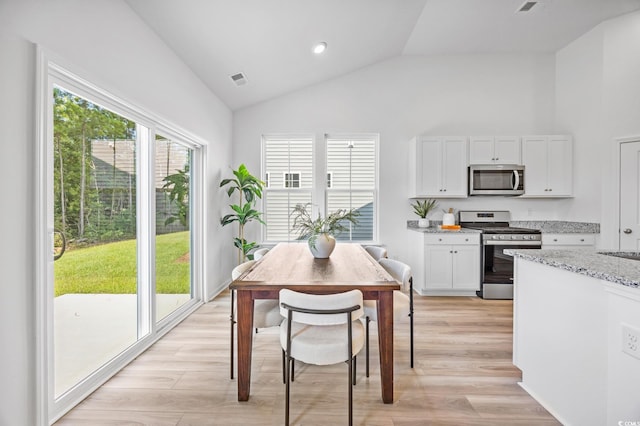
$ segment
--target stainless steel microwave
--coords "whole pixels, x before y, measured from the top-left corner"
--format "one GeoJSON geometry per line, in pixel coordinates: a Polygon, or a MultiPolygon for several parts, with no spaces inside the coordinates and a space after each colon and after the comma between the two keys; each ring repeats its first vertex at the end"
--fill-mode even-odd
{"type": "Polygon", "coordinates": [[[469,195],[495,195],[514,196],[524,194],[524,166],[520,165],[471,165],[469,168],[469,195]]]}

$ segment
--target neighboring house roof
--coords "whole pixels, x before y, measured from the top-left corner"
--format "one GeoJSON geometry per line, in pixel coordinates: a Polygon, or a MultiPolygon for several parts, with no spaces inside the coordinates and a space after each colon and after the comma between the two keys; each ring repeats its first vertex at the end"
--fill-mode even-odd
{"type": "MultiPolygon", "coordinates": [[[[121,188],[130,186],[130,176],[134,178],[131,182],[135,181],[136,169],[136,142],[132,140],[91,140],[91,146],[92,158],[95,169],[95,183],[98,188],[121,188]]],[[[183,169],[188,161],[188,149],[178,144],[159,139],[156,143],[155,166],[155,189],[161,188],[164,184],[163,178],[183,169]]]]}

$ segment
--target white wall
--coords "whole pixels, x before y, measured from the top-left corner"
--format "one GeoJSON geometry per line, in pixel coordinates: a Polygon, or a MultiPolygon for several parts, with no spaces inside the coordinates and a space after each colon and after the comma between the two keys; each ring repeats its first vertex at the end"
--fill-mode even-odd
{"type": "Polygon", "coordinates": [[[615,222],[617,199],[615,143],[614,138],[640,135],[640,73],[640,13],[633,13],[605,22],[557,53],[557,118],[559,130],[573,133],[579,142],[575,157],[576,198],[568,206],[572,215],[584,211],[600,210],[601,234],[600,247],[617,249],[617,230],[615,222]]]}
{"type": "MultiPolygon", "coordinates": [[[[234,113],[233,154],[236,163],[243,162],[257,174],[260,169],[260,138],[262,133],[314,133],[320,140],[324,133],[349,132],[380,133],[380,241],[389,247],[391,255],[404,258],[406,220],[416,218],[411,213],[407,184],[408,144],[410,138],[418,134],[445,135],[542,134],[555,132],[555,60],[553,55],[480,55],[475,56],[399,57],[360,70],[345,76],[238,111],[234,113]]],[[[564,219],[568,200],[524,200],[500,197],[477,197],[464,200],[441,201],[439,207],[499,209],[510,209],[515,220],[538,219],[564,219]]]]}
{"type": "Polygon", "coordinates": [[[34,95],[36,43],[40,44],[59,64],[106,90],[177,125],[207,142],[208,159],[206,181],[206,189],[208,200],[206,246],[207,281],[210,290],[222,284],[229,276],[233,259],[230,230],[221,230],[218,221],[226,201],[218,186],[220,176],[228,174],[228,167],[231,163],[231,113],[147,26],[122,0],[59,0],[54,2],[43,0],[4,0],[0,5],[0,126],[1,161],[0,178],[4,186],[1,213],[4,240],[0,253],[2,276],[0,283],[0,360],[0,425],[33,425],[36,420],[34,295],[36,288],[44,284],[34,282],[32,255],[34,251],[34,187],[33,170],[35,166],[35,100],[34,95]]]}

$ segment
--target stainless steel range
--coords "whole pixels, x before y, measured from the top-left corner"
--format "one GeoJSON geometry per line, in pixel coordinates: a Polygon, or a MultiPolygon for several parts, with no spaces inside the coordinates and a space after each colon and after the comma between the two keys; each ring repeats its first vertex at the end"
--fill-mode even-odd
{"type": "Polygon", "coordinates": [[[509,225],[510,211],[459,211],[459,222],[462,227],[481,230],[482,257],[481,262],[481,287],[477,294],[484,299],[513,299],[513,258],[503,253],[503,249],[541,249],[541,231],[534,229],[512,227],[509,225]]]}

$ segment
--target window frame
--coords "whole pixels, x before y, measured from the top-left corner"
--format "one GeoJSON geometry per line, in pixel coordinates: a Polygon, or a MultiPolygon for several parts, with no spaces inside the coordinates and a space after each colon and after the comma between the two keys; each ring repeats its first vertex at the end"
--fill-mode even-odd
{"type": "MultiPolygon", "coordinates": [[[[374,189],[365,192],[373,192],[373,227],[371,240],[349,240],[340,242],[363,244],[378,244],[379,234],[379,163],[380,137],[378,133],[361,133],[326,133],[319,137],[307,134],[289,134],[285,133],[263,134],[261,140],[261,166],[262,176],[266,173],[265,143],[269,140],[311,140],[313,155],[312,179],[312,188],[281,188],[265,187],[265,192],[298,191],[311,192],[312,214],[314,218],[320,211],[325,216],[327,212],[327,197],[329,191],[345,191],[341,189],[333,189],[333,172],[327,170],[327,141],[331,139],[358,141],[373,141],[375,146],[374,150],[375,156],[374,171],[375,169],[374,189]],[[328,186],[329,176],[332,184],[328,186]]],[[[266,225],[261,225],[261,234],[262,244],[274,244],[285,240],[266,240],[266,225]]],[[[261,211],[265,214],[265,200],[261,201],[261,211]]],[[[302,187],[302,176],[300,176],[300,184],[302,187]]],[[[296,173],[294,170],[289,173],[296,173]]]]}
{"type": "Polygon", "coordinates": [[[327,214],[328,199],[329,193],[334,192],[334,193],[347,192],[373,193],[373,215],[372,240],[340,240],[341,242],[363,244],[378,244],[379,236],[379,151],[380,144],[379,141],[379,134],[375,133],[333,133],[329,134],[325,134],[323,140],[324,156],[323,156],[325,170],[328,166],[328,140],[341,140],[353,142],[362,141],[373,141],[375,158],[374,163],[374,186],[373,190],[360,190],[362,189],[351,190],[331,188],[325,186],[324,191],[324,214],[327,214]]]}
{"type": "MultiPolygon", "coordinates": [[[[294,133],[290,134],[286,133],[271,133],[262,135],[260,148],[261,158],[261,176],[271,172],[266,172],[266,146],[268,141],[284,140],[289,141],[310,141],[311,145],[311,180],[312,184],[310,188],[302,188],[302,175],[301,171],[290,170],[288,173],[298,173],[300,176],[300,187],[285,187],[284,174],[283,175],[283,186],[277,188],[272,185],[263,188],[263,196],[260,202],[260,209],[262,213],[262,217],[266,218],[266,206],[269,193],[309,193],[314,216],[319,211],[315,202],[316,198],[315,177],[317,171],[316,138],[314,134],[294,133]]],[[[292,241],[290,240],[269,240],[267,237],[267,225],[261,224],[260,236],[261,244],[276,244],[281,242],[292,241]]]]}

